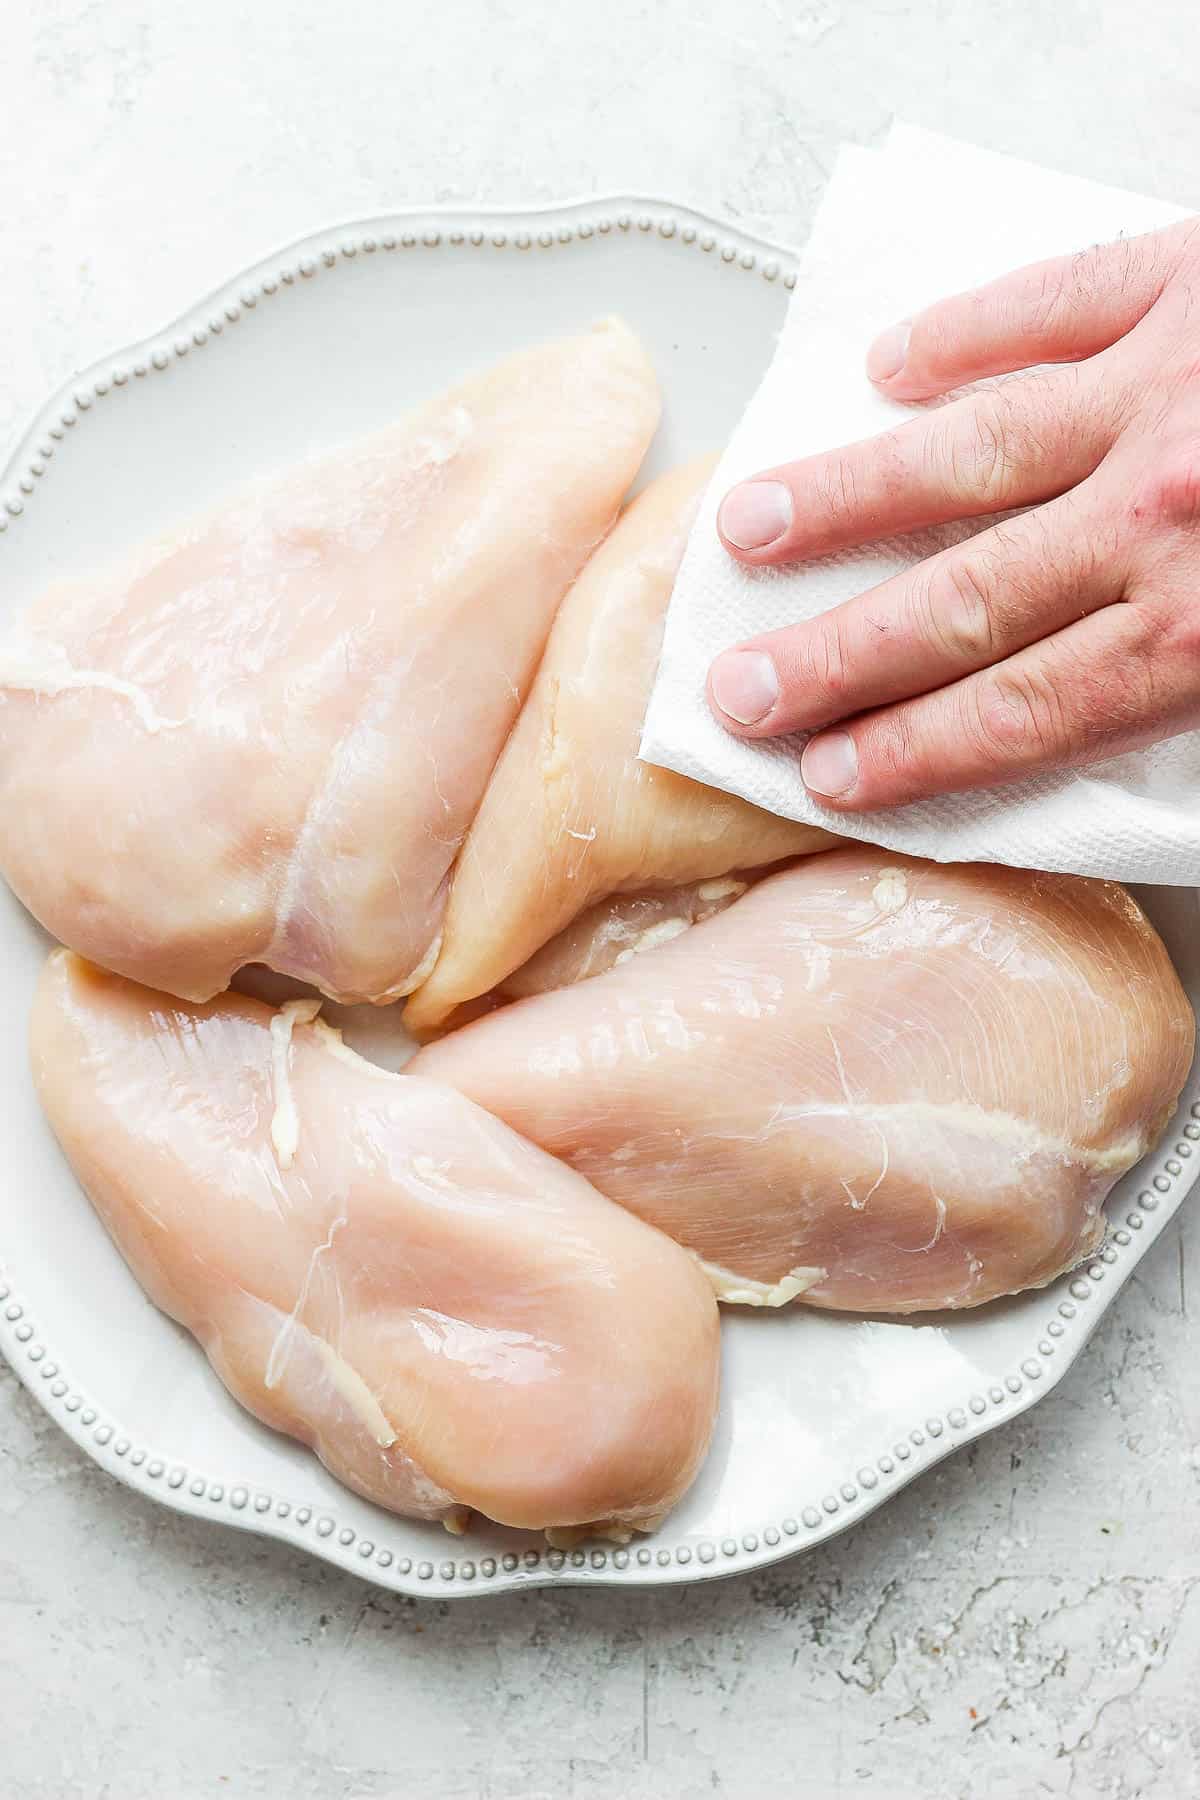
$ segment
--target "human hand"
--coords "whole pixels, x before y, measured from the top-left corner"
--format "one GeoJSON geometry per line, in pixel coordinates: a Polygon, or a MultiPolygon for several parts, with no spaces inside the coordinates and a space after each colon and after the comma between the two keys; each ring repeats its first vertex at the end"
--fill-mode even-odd
{"type": "Polygon", "coordinates": [[[1018,779],[1035,771],[1095,761],[1200,726],[1200,220],[1027,268],[978,290],[942,301],[876,340],[867,357],[867,372],[883,393],[902,402],[928,399],[984,377],[1059,363],[954,401],[876,437],[766,471],[727,494],[717,521],[723,543],[738,560],[756,568],[813,557],[928,525],[1022,506],[1027,510],[804,623],[750,639],[715,659],[709,674],[709,701],[727,729],[752,739],[811,730],[800,764],[805,784],[824,806],[850,812],[1018,779]]]}

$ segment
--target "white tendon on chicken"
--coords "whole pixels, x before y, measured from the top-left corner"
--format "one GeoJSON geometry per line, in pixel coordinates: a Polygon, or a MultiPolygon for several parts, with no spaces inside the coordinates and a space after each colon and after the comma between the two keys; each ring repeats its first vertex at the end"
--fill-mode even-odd
{"type": "Polygon", "coordinates": [[[452,1084],[576,1169],[607,1194],[697,1252],[724,1298],[888,1313],[973,1305],[1051,1280],[1101,1241],[1105,1195],[1159,1137],[1187,1074],[1193,1050],[1194,1017],[1160,940],[1128,894],[1115,883],[981,866],[940,866],[864,847],[818,854],[757,884],[723,911],[575,986],[518,1001],[423,1050],[412,1069],[452,1084]]]}

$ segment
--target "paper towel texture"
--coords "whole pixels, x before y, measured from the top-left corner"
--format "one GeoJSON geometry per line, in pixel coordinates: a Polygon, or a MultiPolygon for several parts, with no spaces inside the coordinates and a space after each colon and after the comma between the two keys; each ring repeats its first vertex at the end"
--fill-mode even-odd
{"type": "Polygon", "coordinates": [[[1037,776],[1005,788],[942,797],[894,810],[833,818],[812,801],[800,780],[800,739],[748,743],[732,737],[715,721],[704,694],[711,657],[745,637],[814,616],[992,522],[985,520],[924,531],[784,570],[747,570],[728,557],[715,534],[716,506],[731,484],[758,470],[886,429],[908,414],[870,387],[863,370],[866,347],[880,329],[940,298],[1036,260],[1164,226],[1188,215],[1178,208],[1038,168],[899,124],[882,152],[844,149],[805,252],[777,353],[718,466],[693,530],[668,613],[662,658],[644,729],[642,756],[793,818],[935,860],[981,860],[1165,884],[1200,884],[1200,732],[1076,771],[1037,776]]]}

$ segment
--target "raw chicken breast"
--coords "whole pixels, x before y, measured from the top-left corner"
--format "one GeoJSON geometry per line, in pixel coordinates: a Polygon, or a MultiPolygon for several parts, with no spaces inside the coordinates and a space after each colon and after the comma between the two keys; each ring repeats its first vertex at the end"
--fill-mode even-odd
{"type": "Polygon", "coordinates": [[[222,512],[153,546],[113,578],[54,589],[35,605],[0,656],[0,865],[20,897],[57,938],[104,966],[184,997],[204,1000],[225,989],[239,966],[258,961],[345,1001],[388,1001],[418,984],[436,953],[448,873],[520,703],[565,590],[614,515],[658,422],[656,379],[633,334],[611,319],[586,334],[512,357],[389,430],[232,501],[222,512]]]}
{"type": "Polygon", "coordinates": [[[50,959],[35,1002],[31,1051],[38,1090],[51,1122],[85,1189],[150,1298],[198,1337],[222,1381],[260,1420],[309,1444],[338,1479],[393,1511],[460,1524],[463,1506],[515,1527],[554,1527],[602,1521],[610,1532],[649,1526],[675,1503],[694,1476],[708,1443],[717,1394],[719,1330],[711,1289],[691,1257],[448,1087],[379,1070],[353,1054],[303,1000],[277,1011],[238,995],[200,1006],[178,1002],[97,970],[61,950],[50,959]]]}
{"type": "Polygon", "coordinates": [[[720,915],[582,985],[514,1004],[420,1052],[412,1069],[451,1083],[581,1172],[601,1190],[694,1249],[710,1267],[721,1298],[773,1305],[798,1295],[818,1306],[882,1313],[969,1306],[1049,1280],[1099,1244],[1106,1192],[1159,1136],[1189,1070],[1194,1018],[1160,940],[1129,896],[1117,884],[1003,868],[931,865],[866,846],[818,855],[761,882],[720,915]]]}
{"type": "Polygon", "coordinates": [[[825,831],[772,815],[736,797],[638,760],[642,723],[660,652],[666,608],[698,500],[714,463],[710,457],[663,476],[632,503],[578,579],[559,612],[528,700],[494,771],[454,872],[441,954],[431,976],[407,1004],[404,1024],[419,1037],[443,1028],[458,1006],[495,988],[588,907],[608,895],[707,881],[837,842],[825,831]]]}

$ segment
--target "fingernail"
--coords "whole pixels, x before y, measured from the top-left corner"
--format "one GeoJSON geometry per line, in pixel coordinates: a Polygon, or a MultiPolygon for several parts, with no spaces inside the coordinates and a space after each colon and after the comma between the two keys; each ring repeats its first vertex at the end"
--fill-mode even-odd
{"type": "Polygon", "coordinates": [[[852,738],[844,732],[831,732],[812,739],[803,750],[801,761],[801,776],[807,788],[816,794],[831,797],[841,797],[855,785],[858,775],[858,760],[856,747],[852,738]]]}
{"type": "Polygon", "coordinates": [[[726,716],[743,725],[755,724],[767,715],[778,699],[779,685],[773,660],[764,652],[736,650],[721,654],[711,665],[710,686],[713,699],[726,716]]]}
{"type": "Polygon", "coordinates": [[[869,379],[875,382],[882,382],[894,378],[903,367],[906,358],[911,332],[911,323],[906,321],[887,329],[873,343],[867,353],[866,368],[869,379]]]}
{"type": "Polygon", "coordinates": [[[720,530],[726,540],[741,549],[763,549],[780,537],[790,527],[793,517],[793,503],[790,490],[778,481],[750,481],[733,488],[721,505],[718,521],[720,530]]]}

